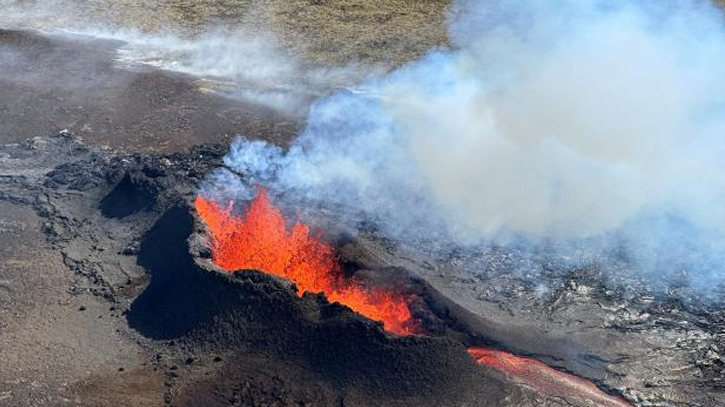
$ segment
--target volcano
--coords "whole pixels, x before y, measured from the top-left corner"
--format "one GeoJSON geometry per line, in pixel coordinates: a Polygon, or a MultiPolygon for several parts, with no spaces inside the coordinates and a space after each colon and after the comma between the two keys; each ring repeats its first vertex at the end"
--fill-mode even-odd
{"type": "Polygon", "coordinates": [[[403,335],[412,334],[415,330],[415,323],[405,300],[399,293],[375,288],[364,288],[354,282],[344,279],[337,257],[331,247],[310,236],[310,229],[297,221],[288,233],[285,220],[278,209],[271,207],[266,191],[261,188],[243,217],[232,215],[233,204],[222,210],[219,205],[200,196],[195,200],[195,207],[212,234],[213,259],[216,264],[228,271],[251,269],[262,270],[293,281],[302,293],[323,293],[331,302],[338,302],[369,318],[382,322],[386,330],[403,335]]]}
{"type": "MultiPolygon", "coordinates": [[[[366,287],[364,280],[344,276],[334,249],[311,235],[309,226],[296,221],[288,230],[287,223],[280,210],[271,205],[266,189],[260,187],[254,199],[242,213],[236,212],[233,200],[225,206],[199,195],[194,202],[195,209],[211,234],[212,261],[227,272],[235,273],[239,270],[258,270],[292,281],[300,295],[322,293],[328,302],[340,304],[363,316],[380,323],[385,331],[403,336],[426,333],[425,324],[419,323],[432,312],[417,307],[421,315],[413,315],[411,307],[418,299],[415,295],[401,291],[399,279],[391,284],[366,287]]],[[[632,405],[620,398],[608,395],[591,382],[549,367],[535,359],[518,357],[510,353],[494,349],[471,347],[467,351],[479,364],[496,370],[546,394],[570,398],[607,407],[624,407],[632,405]]],[[[448,312],[437,324],[451,324],[448,312]]]]}

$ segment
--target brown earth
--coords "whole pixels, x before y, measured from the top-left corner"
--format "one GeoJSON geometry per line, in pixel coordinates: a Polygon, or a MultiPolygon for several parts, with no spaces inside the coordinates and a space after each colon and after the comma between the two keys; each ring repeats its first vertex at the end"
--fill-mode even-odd
{"type": "MultiPolygon", "coordinates": [[[[304,126],[304,115],[291,117],[273,110],[205,91],[195,78],[140,66],[123,68],[114,63],[119,42],[74,38],[49,37],[33,31],[9,31],[0,26],[0,142],[20,141],[32,136],[53,134],[65,129],[93,143],[127,151],[165,152],[178,151],[206,141],[225,142],[237,133],[285,144],[304,126]]],[[[184,1],[135,0],[80,2],[43,2],[6,0],[8,7],[23,4],[27,11],[8,12],[8,19],[17,26],[52,30],[66,26],[79,28],[86,24],[93,28],[136,28],[148,33],[169,33],[189,37],[211,30],[245,30],[249,32],[273,33],[290,56],[311,67],[343,66],[352,63],[375,68],[389,69],[420,57],[432,48],[446,44],[444,20],[447,1],[375,0],[362,3],[351,1],[306,0],[253,2],[249,0],[206,0],[184,1]]],[[[316,96],[323,95],[330,90],[321,90],[316,96]]]]}
{"type": "Polygon", "coordinates": [[[36,33],[0,30],[0,71],[0,86],[2,93],[0,100],[0,142],[15,142],[39,135],[46,135],[68,130],[96,144],[129,151],[163,152],[176,151],[208,141],[226,142],[237,133],[260,137],[282,143],[291,139],[296,132],[298,124],[294,120],[269,109],[201,91],[194,78],[183,75],[146,69],[130,70],[117,67],[113,62],[117,43],[97,40],[74,41],[48,38],[36,33]]]}

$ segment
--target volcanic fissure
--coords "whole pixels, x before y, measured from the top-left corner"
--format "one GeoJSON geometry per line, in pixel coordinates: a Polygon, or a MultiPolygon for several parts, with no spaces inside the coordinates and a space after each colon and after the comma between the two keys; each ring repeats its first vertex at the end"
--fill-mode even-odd
{"type": "MultiPolygon", "coordinates": [[[[228,272],[248,270],[260,270],[293,281],[297,286],[299,295],[306,293],[323,293],[330,302],[337,302],[370,319],[381,322],[386,331],[402,336],[426,334],[425,330],[411,311],[411,299],[393,287],[369,287],[354,277],[344,277],[338,257],[333,247],[311,233],[309,226],[298,221],[290,227],[279,209],[272,204],[266,190],[259,186],[256,196],[244,211],[238,211],[233,200],[223,204],[199,194],[194,203],[198,214],[206,225],[211,236],[212,260],[218,266],[228,272]]],[[[467,350],[476,362],[514,378],[523,384],[549,395],[564,395],[589,401],[604,406],[618,407],[631,406],[621,398],[608,395],[588,380],[554,369],[539,361],[500,350],[474,346],[467,350]]]]}
{"type": "Polygon", "coordinates": [[[233,201],[224,208],[215,202],[199,196],[195,203],[196,209],[210,230],[213,240],[213,261],[227,271],[258,269],[296,282],[300,292],[323,293],[333,302],[338,302],[373,320],[381,321],[387,331],[402,335],[416,333],[416,324],[403,295],[377,288],[364,287],[358,282],[344,278],[333,248],[312,236],[307,225],[297,222],[288,230],[285,220],[280,211],[271,205],[266,190],[260,188],[256,198],[250,205],[245,216],[233,214],[233,201]]]}

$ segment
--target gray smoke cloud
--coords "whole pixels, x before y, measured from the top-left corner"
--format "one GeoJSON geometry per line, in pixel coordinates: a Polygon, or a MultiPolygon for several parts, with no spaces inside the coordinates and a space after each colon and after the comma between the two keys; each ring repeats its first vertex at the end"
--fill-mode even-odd
{"type": "MultiPolygon", "coordinates": [[[[409,242],[432,240],[454,246],[514,245],[536,250],[554,245],[563,256],[574,247],[607,256],[625,257],[632,270],[655,281],[671,274],[683,275],[693,287],[709,287],[721,283],[725,274],[725,92],[725,27],[720,9],[701,1],[513,0],[481,1],[457,0],[452,4],[449,19],[450,48],[435,52],[396,71],[316,102],[310,111],[307,128],[286,151],[264,142],[239,138],[224,161],[231,170],[245,174],[245,187],[235,191],[247,196],[254,183],[264,184],[287,200],[318,202],[358,215],[351,219],[372,222],[391,236],[409,242]]],[[[213,179],[206,191],[215,189],[213,179]]]]}

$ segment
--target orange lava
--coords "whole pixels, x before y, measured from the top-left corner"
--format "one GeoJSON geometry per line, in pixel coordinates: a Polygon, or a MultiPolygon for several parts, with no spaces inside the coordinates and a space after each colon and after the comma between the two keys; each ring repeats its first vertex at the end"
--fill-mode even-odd
{"type": "Polygon", "coordinates": [[[280,211],[271,205],[265,189],[260,188],[256,197],[243,216],[232,212],[233,201],[224,208],[214,201],[198,196],[195,201],[197,212],[208,227],[212,236],[212,259],[220,267],[230,272],[248,269],[260,270],[294,281],[301,292],[324,292],[330,301],[338,302],[373,320],[382,321],[386,330],[401,335],[411,335],[415,327],[407,302],[403,296],[380,289],[365,288],[358,284],[343,277],[336,254],[330,246],[311,236],[309,228],[305,224],[297,222],[288,230],[285,220],[280,211]]]}
{"type": "Polygon", "coordinates": [[[566,397],[584,400],[594,405],[602,407],[632,407],[631,404],[620,398],[606,394],[593,383],[587,380],[555,369],[535,359],[519,357],[505,351],[483,348],[469,348],[468,352],[479,364],[484,365],[499,371],[547,395],[558,397],[566,397]]]}

